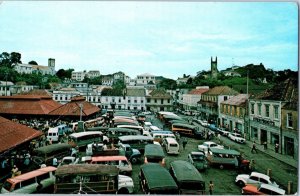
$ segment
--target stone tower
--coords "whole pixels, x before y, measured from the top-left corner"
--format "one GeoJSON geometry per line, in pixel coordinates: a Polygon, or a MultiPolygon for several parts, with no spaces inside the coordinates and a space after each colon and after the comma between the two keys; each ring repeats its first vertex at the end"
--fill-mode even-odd
{"type": "Polygon", "coordinates": [[[48,67],[56,68],[55,67],[55,60],[56,59],[50,58],[48,60],[48,67]]]}
{"type": "Polygon", "coordinates": [[[218,72],[217,65],[217,56],[215,61],[214,62],[211,56],[211,78],[212,78],[216,79],[217,77],[218,72]]]}

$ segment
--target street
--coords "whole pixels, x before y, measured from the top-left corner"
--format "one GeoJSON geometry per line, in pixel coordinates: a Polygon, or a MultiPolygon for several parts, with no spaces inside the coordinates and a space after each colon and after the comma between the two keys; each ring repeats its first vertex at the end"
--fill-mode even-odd
{"type": "MultiPolygon", "coordinates": [[[[251,154],[251,148],[245,144],[240,144],[236,143],[225,137],[221,136],[222,143],[225,147],[229,147],[233,149],[237,150],[243,154],[244,158],[249,160],[253,159],[256,161],[255,170],[258,172],[266,174],[268,169],[271,169],[271,178],[284,189],[287,190],[288,181],[292,181],[294,185],[293,186],[292,193],[297,192],[298,174],[297,169],[290,166],[260,151],[256,154],[257,153],[251,154]]],[[[212,180],[214,184],[214,190],[213,194],[222,195],[241,195],[241,189],[234,183],[235,179],[238,174],[237,170],[231,169],[222,169],[211,167],[204,172],[201,172],[201,174],[205,180],[206,184],[206,192],[208,195],[208,185],[210,180],[212,180]]],[[[171,156],[166,154],[166,167],[169,168],[170,161],[179,160],[187,160],[188,153],[192,151],[197,151],[197,145],[201,144],[206,140],[197,140],[192,138],[188,138],[188,142],[184,151],[181,146],[181,151],[178,156],[174,155],[171,156]]],[[[138,177],[140,163],[133,166],[132,177],[134,181],[135,187],[135,194],[142,194],[139,184],[138,177]]],[[[161,128],[164,126],[157,118],[152,118],[152,124],[161,128]]],[[[216,137],[211,141],[217,142],[216,137]]],[[[149,115],[146,120],[150,119],[149,115]]]]}

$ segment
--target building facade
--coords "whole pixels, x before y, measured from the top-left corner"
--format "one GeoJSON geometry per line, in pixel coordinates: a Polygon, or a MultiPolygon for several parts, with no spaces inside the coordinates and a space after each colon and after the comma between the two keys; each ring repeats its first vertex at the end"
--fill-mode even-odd
{"type": "Polygon", "coordinates": [[[220,123],[219,125],[229,130],[230,131],[236,131],[243,134],[245,133],[245,124],[247,113],[247,105],[248,95],[246,94],[240,94],[238,95],[233,97],[227,100],[220,103],[220,111],[219,115],[220,123]]]}
{"type": "Polygon", "coordinates": [[[162,111],[173,111],[173,103],[172,96],[164,90],[160,89],[154,89],[150,94],[146,96],[146,110],[155,112],[162,111]]]}
{"type": "Polygon", "coordinates": [[[43,75],[54,75],[56,74],[55,67],[55,59],[51,58],[49,58],[48,61],[48,66],[39,65],[23,64],[19,63],[15,64],[14,69],[19,73],[29,74],[36,73],[41,73],[43,75]]]}
{"type": "Polygon", "coordinates": [[[228,100],[228,99],[239,94],[238,92],[232,89],[227,86],[219,86],[211,89],[206,92],[202,93],[201,98],[201,99],[198,103],[198,110],[200,113],[200,118],[206,120],[210,123],[217,124],[215,125],[220,125],[221,123],[219,117],[219,110],[221,102],[228,100]]]}

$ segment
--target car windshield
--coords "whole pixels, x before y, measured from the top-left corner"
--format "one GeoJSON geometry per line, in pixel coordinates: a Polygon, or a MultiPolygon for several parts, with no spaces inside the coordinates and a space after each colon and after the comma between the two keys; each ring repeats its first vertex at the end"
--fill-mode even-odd
{"type": "Polygon", "coordinates": [[[204,156],[200,155],[192,155],[192,159],[195,161],[202,160],[204,160],[204,156]]]}

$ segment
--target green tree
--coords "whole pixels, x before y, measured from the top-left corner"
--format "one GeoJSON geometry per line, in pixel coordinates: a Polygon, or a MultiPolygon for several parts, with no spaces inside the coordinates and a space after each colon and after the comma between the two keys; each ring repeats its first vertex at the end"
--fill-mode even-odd
{"type": "Polygon", "coordinates": [[[166,78],[164,78],[164,80],[163,78],[159,84],[157,84],[157,88],[162,88],[166,89],[175,90],[177,88],[177,84],[175,80],[166,78]]]}
{"type": "Polygon", "coordinates": [[[39,64],[35,61],[33,60],[29,62],[28,63],[28,64],[33,65],[37,65],[39,64]]]}

